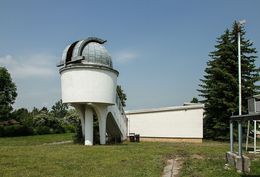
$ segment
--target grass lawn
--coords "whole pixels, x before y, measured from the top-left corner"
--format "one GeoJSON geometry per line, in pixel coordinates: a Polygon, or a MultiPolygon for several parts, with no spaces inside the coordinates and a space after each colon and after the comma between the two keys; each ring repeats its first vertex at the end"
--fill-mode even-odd
{"type": "MultiPolygon", "coordinates": [[[[177,156],[182,157],[184,161],[180,176],[212,177],[247,176],[236,173],[234,169],[224,169],[225,159],[225,153],[228,149],[228,144],[226,143],[207,141],[201,144],[175,143],[148,143],[143,142],[139,143],[132,143],[126,142],[120,145],[107,145],[103,146],[99,145],[90,147],[74,144],[59,144],[54,145],[45,143],[72,140],[72,134],[62,134],[58,135],[48,135],[8,138],[0,138],[0,177],[24,177],[29,176],[58,177],[78,177],[82,176],[99,177],[140,177],[144,176],[151,177],[158,177],[161,175],[166,159],[177,156]]],[[[258,156],[252,161],[251,172],[248,176],[260,176],[260,157],[258,156]]]]}

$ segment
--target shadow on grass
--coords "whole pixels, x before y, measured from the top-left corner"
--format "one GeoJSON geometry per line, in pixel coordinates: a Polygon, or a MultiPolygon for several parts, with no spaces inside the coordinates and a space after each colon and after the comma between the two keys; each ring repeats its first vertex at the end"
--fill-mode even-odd
{"type": "Polygon", "coordinates": [[[259,177],[260,175],[248,175],[245,174],[241,175],[241,177],[259,177]]]}

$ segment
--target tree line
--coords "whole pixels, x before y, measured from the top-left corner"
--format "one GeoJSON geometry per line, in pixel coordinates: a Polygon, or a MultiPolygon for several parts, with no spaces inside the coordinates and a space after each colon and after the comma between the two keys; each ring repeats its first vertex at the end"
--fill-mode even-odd
{"type": "Polygon", "coordinates": [[[34,107],[32,111],[28,111],[26,108],[22,108],[12,111],[9,115],[9,117],[4,120],[0,121],[0,136],[20,136],[40,134],[47,134],[62,133],[75,132],[76,127],[80,121],[77,112],[73,109],[68,109],[68,105],[62,103],[61,99],[52,106],[51,111],[44,107],[40,109],[34,107]]]}
{"type": "Polygon", "coordinates": [[[75,128],[79,121],[79,118],[75,110],[71,109],[68,109],[68,105],[63,104],[61,100],[57,101],[52,107],[50,111],[45,107],[39,109],[34,107],[32,111],[29,111],[25,108],[21,108],[14,111],[12,106],[17,96],[17,91],[16,86],[11,77],[7,69],[3,67],[0,67],[0,136],[18,136],[40,134],[62,133],[69,132],[75,132],[75,128]]]}

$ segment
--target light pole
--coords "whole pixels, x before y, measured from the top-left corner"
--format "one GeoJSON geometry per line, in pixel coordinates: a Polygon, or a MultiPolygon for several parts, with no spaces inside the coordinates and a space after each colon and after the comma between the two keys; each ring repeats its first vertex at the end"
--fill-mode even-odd
{"type": "MultiPolygon", "coordinates": [[[[241,117],[242,113],[242,94],[241,77],[241,54],[240,37],[241,27],[246,21],[244,20],[242,20],[238,22],[238,74],[239,90],[239,114],[241,117]]],[[[241,121],[239,121],[238,124],[238,139],[239,151],[238,149],[239,156],[242,156],[242,130],[241,121]]]]}
{"type": "Polygon", "coordinates": [[[240,39],[241,25],[245,24],[246,21],[244,20],[242,20],[238,22],[238,73],[239,89],[239,115],[242,115],[242,94],[241,79],[241,52],[240,39]]]}

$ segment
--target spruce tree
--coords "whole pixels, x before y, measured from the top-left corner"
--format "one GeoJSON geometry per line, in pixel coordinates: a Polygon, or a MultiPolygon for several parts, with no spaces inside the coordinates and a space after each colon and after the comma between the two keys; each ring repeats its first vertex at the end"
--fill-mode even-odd
{"type": "Polygon", "coordinates": [[[246,113],[247,109],[247,103],[246,98],[254,94],[258,93],[259,89],[255,84],[259,79],[259,68],[256,68],[255,61],[256,57],[256,50],[253,46],[253,43],[245,38],[245,30],[243,26],[239,27],[237,22],[234,23],[231,31],[227,29],[217,40],[217,44],[215,46],[215,51],[209,53],[210,59],[207,64],[207,68],[205,70],[205,74],[203,79],[201,79],[202,84],[198,85],[202,88],[198,90],[201,94],[200,94],[204,99],[203,101],[205,105],[204,133],[204,137],[216,139],[224,139],[228,138],[229,126],[229,117],[233,114],[238,114],[238,49],[237,38],[239,30],[241,34],[241,47],[242,93],[243,112],[246,113]]]}

